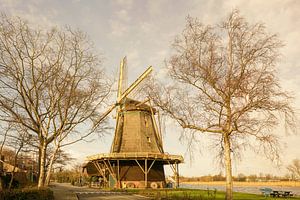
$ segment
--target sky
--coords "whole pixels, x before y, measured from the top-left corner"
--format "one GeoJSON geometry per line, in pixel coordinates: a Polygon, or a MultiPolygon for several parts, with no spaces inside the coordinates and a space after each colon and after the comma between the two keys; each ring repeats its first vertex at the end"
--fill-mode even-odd
{"type": "MultiPolygon", "coordinates": [[[[269,33],[277,33],[285,45],[282,49],[282,57],[278,67],[278,75],[282,88],[295,96],[294,107],[300,110],[300,64],[299,60],[300,50],[300,0],[294,0],[228,0],[224,1],[220,0],[140,0],[53,0],[46,1],[37,0],[0,0],[0,11],[12,16],[18,16],[32,24],[48,28],[55,26],[61,27],[66,25],[84,31],[93,43],[97,52],[103,59],[103,66],[108,74],[115,74],[122,57],[127,56],[130,83],[150,65],[154,67],[154,75],[162,78],[166,73],[164,61],[170,54],[170,45],[176,35],[181,33],[185,25],[185,20],[188,15],[196,17],[205,24],[215,24],[226,18],[227,14],[234,9],[239,9],[241,14],[250,22],[264,22],[269,33]]],[[[188,176],[200,176],[208,174],[216,174],[221,171],[214,158],[214,151],[209,146],[210,137],[204,136],[199,136],[199,142],[193,152],[193,157],[189,156],[186,143],[179,141],[182,130],[173,122],[167,119],[164,135],[164,150],[172,154],[179,154],[185,156],[185,163],[180,166],[181,175],[188,176]]],[[[274,131],[280,136],[284,148],[282,153],[283,157],[281,166],[276,165],[262,156],[258,156],[250,151],[244,152],[242,160],[233,162],[233,171],[235,176],[239,173],[249,174],[270,173],[278,175],[286,174],[286,165],[296,158],[300,158],[300,135],[287,135],[279,128],[274,131]]],[[[80,162],[84,162],[85,157],[93,154],[109,152],[113,132],[101,138],[95,137],[86,142],[79,143],[65,149],[80,162]]],[[[166,167],[166,173],[170,174],[171,170],[166,167]]]]}

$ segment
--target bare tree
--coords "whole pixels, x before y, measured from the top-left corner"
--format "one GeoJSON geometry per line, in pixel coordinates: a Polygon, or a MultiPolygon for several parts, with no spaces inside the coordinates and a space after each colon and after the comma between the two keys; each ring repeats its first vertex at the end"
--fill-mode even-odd
{"type": "Polygon", "coordinates": [[[9,190],[12,186],[12,185],[17,167],[20,163],[20,159],[19,154],[23,152],[24,152],[25,148],[28,149],[29,145],[32,141],[30,140],[32,139],[30,134],[28,134],[26,129],[22,126],[15,126],[20,124],[16,124],[8,123],[10,124],[2,123],[3,124],[8,126],[2,126],[2,131],[3,131],[1,135],[3,140],[2,141],[0,148],[1,162],[5,163],[5,160],[10,164],[13,166],[11,172],[11,176],[10,181],[8,186],[9,190]],[[4,161],[4,154],[6,158],[4,161]],[[12,149],[14,150],[9,150],[12,149]]]}
{"type": "MultiPolygon", "coordinates": [[[[60,157],[64,157],[66,159],[65,162],[69,161],[68,160],[68,154],[64,153],[62,149],[67,146],[71,145],[75,143],[85,139],[91,132],[87,134],[81,135],[80,132],[71,129],[71,130],[67,131],[66,131],[58,136],[57,136],[53,142],[53,146],[52,151],[50,151],[48,155],[47,170],[45,182],[45,186],[49,186],[52,170],[53,165],[56,164],[62,160],[59,160],[60,157]],[[81,137],[71,137],[70,139],[70,132],[72,131],[73,132],[72,136],[76,133],[81,137]]],[[[94,129],[96,126],[97,130],[101,132],[101,137],[104,133],[108,132],[106,131],[107,127],[105,126],[101,126],[98,121],[94,124],[94,129]]],[[[102,116],[99,116],[99,118],[103,118],[103,114],[102,116]]]]}
{"type": "Polygon", "coordinates": [[[55,144],[53,148],[50,149],[50,153],[48,153],[46,165],[47,172],[45,181],[45,185],[49,185],[52,174],[52,173],[55,169],[55,168],[64,166],[65,165],[70,164],[70,162],[74,160],[70,155],[62,150],[59,146],[55,144]],[[51,170],[51,171],[49,170],[50,168],[51,170]]]}
{"type": "Polygon", "coordinates": [[[299,179],[300,177],[300,160],[298,159],[294,159],[292,162],[292,164],[288,165],[287,170],[290,172],[293,179],[299,179]]]}
{"type": "Polygon", "coordinates": [[[19,154],[25,147],[29,145],[31,137],[30,136],[24,128],[25,127],[19,127],[16,129],[12,129],[13,134],[10,134],[8,135],[9,139],[7,146],[9,146],[15,149],[14,155],[13,168],[11,174],[10,182],[9,183],[8,188],[11,189],[14,178],[16,167],[17,169],[19,154]]]}
{"type": "Polygon", "coordinates": [[[99,58],[93,52],[93,46],[82,32],[68,28],[61,30],[54,28],[48,31],[40,29],[32,29],[29,24],[17,18],[12,18],[2,15],[0,19],[0,107],[1,111],[0,116],[1,120],[11,123],[23,125],[29,133],[38,137],[39,161],[39,172],[38,187],[44,186],[45,176],[46,154],[47,147],[59,137],[63,134],[67,133],[73,137],[78,136],[77,141],[95,131],[99,124],[98,113],[109,93],[110,86],[103,72],[99,66],[100,62],[99,58]],[[85,135],[79,134],[72,134],[78,132],[79,127],[85,135]]]}
{"type": "Polygon", "coordinates": [[[11,129],[11,124],[9,124],[3,123],[5,124],[1,124],[4,126],[0,126],[2,128],[0,129],[1,131],[0,135],[2,140],[1,139],[0,152],[0,160],[2,160],[2,152],[4,147],[7,140],[7,136],[9,132],[11,129]]]}
{"type": "MultiPolygon", "coordinates": [[[[68,153],[64,151],[61,148],[56,155],[54,161],[55,168],[54,166],[53,169],[56,168],[56,169],[64,166],[68,164],[72,164],[75,159],[68,153]]],[[[48,163],[50,163],[50,159],[51,159],[49,156],[47,164],[48,163]]]]}
{"type": "MultiPolygon", "coordinates": [[[[162,110],[179,123],[181,127],[194,133],[207,133],[217,139],[219,147],[219,154],[224,162],[226,174],[226,200],[232,199],[232,153],[238,152],[240,148],[254,147],[259,152],[263,152],[271,159],[278,159],[280,148],[278,137],[272,132],[272,128],[279,124],[281,117],[285,120],[287,127],[293,127],[295,122],[293,110],[290,105],[291,97],[280,88],[278,79],[276,77],[276,67],[279,56],[279,49],[283,45],[276,35],[268,34],[263,23],[250,24],[241,17],[238,11],[234,11],[220,24],[213,26],[201,24],[198,19],[188,17],[186,26],[182,33],[175,40],[172,47],[174,51],[168,62],[168,72],[174,84],[165,88],[153,84],[150,89],[151,98],[162,110]]],[[[296,129],[288,129],[294,131],[296,129]]]]}
{"type": "Polygon", "coordinates": [[[7,125],[5,122],[4,124],[0,125],[0,131],[1,131],[0,135],[2,140],[1,139],[0,152],[0,190],[3,189],[3,182],[2,177],[3,169],[4,157],[2,153],[3,153],[3,149],[7,139],[8,132],[9,132],[11,128],[10,124],[7,125]]]}

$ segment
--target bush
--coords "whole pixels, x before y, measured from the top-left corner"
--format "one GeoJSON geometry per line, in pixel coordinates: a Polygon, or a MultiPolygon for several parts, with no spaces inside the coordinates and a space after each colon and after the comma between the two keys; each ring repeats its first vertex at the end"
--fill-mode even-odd
{"type": "Polygon", "coordinates": [[[49,189],[41,189],[39,190],[35,188],[31,188],[29,189],[22,189],[10,190],[6,190],[0,191],[0,200],[54,200],[54,196],[52,191],[49,189]]]}
{"type": "MultiPolygon", "coordinates": [[[[6,174],[5,176],[1,176],[0,179],[2,180],[0,180],[2,183],[3,188],[8,188],[10,180],[11,180],[11,174],[6,174]]],[[[20,187],[20,185],[19,181],[18,181],[15,179],[13,179],[12,185],[12,189],[13,188],[15,189],[20,187]]]]}

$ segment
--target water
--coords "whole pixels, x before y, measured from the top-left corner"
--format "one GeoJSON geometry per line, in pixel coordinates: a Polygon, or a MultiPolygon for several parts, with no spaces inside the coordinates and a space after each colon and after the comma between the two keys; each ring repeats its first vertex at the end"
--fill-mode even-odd
{"type": "MultiPolygon", "coordinates": [[[[271,188],[274,190],[283,191],[292,191],[292,193],[298,196],[300,195],[300,187],[295,187],[277,186],[234,186],[233,189],[234,192],[238,192],[256,194],[261,194],[260,188],[266,188],[264,187],[271,188]]],[[[184,184],[180,184],[180,188],[198,189],[207,190],[212,190],[217,189],[217,191],[225,191],[225,186],[223,185],[208,185],[184,184]]]]}

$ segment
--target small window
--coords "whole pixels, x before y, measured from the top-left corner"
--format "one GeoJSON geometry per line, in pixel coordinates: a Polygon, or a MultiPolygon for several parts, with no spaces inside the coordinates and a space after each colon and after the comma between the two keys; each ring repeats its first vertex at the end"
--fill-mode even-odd
{"type": "Polygon", "coordinates": [[[147,140],[150,144],[151,140],[150,137],[147,137],[147,140]]]}

